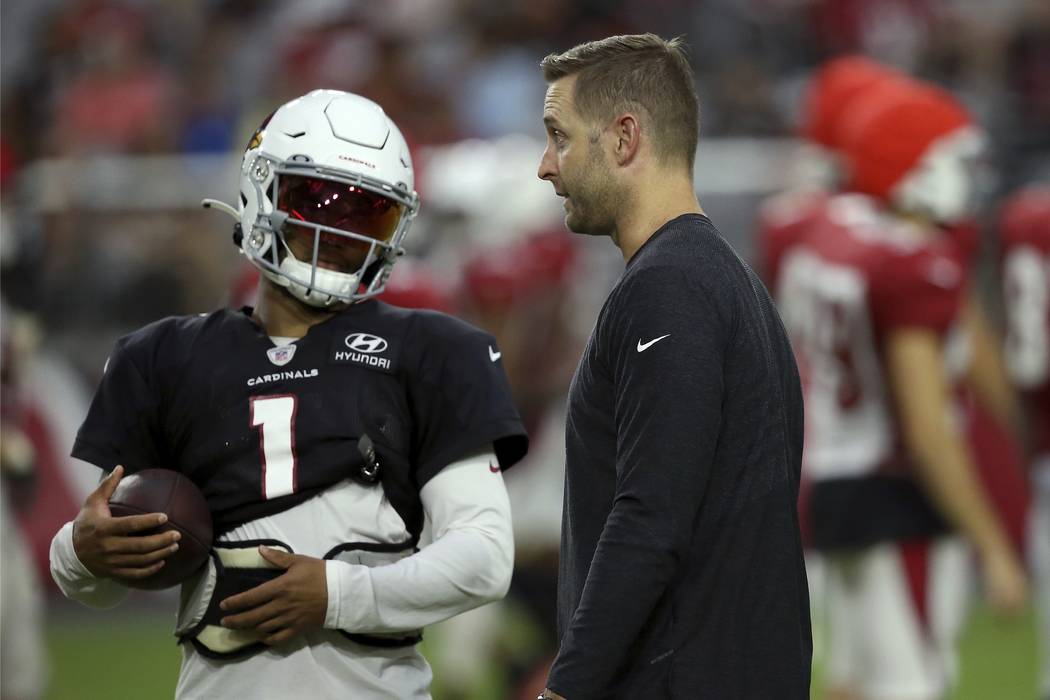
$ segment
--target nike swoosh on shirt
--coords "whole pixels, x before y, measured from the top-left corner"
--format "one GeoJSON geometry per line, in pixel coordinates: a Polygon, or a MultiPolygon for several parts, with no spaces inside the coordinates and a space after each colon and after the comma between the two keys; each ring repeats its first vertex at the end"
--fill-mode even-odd
{"type": "Polygon", "coordinates": [[[490,360],[494,362],[501,358],[502,353],[500,351],[496,351],[489,345],[488,349],[490,360]]]}
{"type": "Polygon", "coordinates": [[[666,334],[644,343],[643,344],[640,338],[637,345],[637,350],[639,353],[644,351],[657,342],[670,336],[670,334],[666,334]]]}

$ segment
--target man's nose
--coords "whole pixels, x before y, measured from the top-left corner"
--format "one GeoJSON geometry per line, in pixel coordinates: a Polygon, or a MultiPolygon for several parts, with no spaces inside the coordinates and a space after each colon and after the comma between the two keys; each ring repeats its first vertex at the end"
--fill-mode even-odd
{"type": "Polygon", "coordinates": [[[549,146],[544,151],[540,161],[537,173],[538,178],[542,180],[551,180],[556,174],[556,160],[553,155],[549,146]]]}

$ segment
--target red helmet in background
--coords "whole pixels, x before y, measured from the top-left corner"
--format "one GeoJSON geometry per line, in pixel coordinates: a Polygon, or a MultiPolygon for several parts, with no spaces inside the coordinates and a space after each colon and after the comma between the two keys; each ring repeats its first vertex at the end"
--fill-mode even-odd
{"type": "Polygon", "coordinates": [[[817,70],[806,91],[799,128],[803,142],[789,177],[798,189],[836,189],[841,186],[844,176],[841,154],[841,122],[850,112],[852,105],[867,91],[884,82],[906,83],[910,80],[904,75],[861,56],[845,56],[828,61],[817,70]]]}
{"type": "Polygon", "coordinates": [[[961,104],[947,92],[930,86],[894,81],[884,81],[871,87],[856,99],[841,124],[841,141],[847,166],[847,189],[867,194],[891,204],[903,211],[924,215],[940,223],[957,223],[969,214],[976,187],[974,162],[983,150],[983,135],[961,104]]]}
{"type": "Polygon", "coordinates": [[[836,151],[841,145],[839,138],[839,125],[851,104],[867,90],[882,82],[907,82],[908,78],[903,74],[861,56],[846,56],[826,62],[816,73],[806,95],[801,127],[801,135],[811,142],[836,151]]]}

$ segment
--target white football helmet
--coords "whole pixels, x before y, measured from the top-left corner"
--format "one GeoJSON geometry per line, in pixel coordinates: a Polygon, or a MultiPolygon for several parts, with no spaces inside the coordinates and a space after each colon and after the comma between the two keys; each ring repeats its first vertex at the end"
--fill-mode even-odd
{"type": "Polygon", "coordinates": [[[239,219],[240,231],[234,239],[243,254],[269,279],[306,304],[321,307],[361,301],[381,294],[419,204],[409,152],[401,132],[378,104],[360,96],[336,90],[316,90],[281,106],[259,127],[246,148],[241,165],[239,205],[236,209],[215,200],[204,200],[203,205],[217,207],[239,219]]]}

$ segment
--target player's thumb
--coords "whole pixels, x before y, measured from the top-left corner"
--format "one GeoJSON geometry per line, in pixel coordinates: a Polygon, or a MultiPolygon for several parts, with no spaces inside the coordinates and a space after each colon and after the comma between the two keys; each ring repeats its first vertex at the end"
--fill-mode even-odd
{"type": "Polygon", "coordinates": [[[103,479],[93,494],[107,504],[114,493],[124,473],[124,469],[121,465],[117,465],[111,473],[104,479],[103,479]]]}
{"type": "Polygon", "coordinates": [[[267,561],[282,569],[287,569],[294,561],[294,555],[281,550],[268,547],[262,544],[259,548],[260,555],[267,561]]]}

